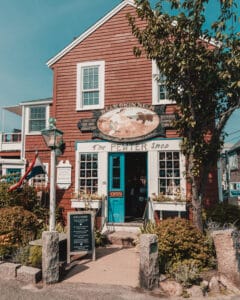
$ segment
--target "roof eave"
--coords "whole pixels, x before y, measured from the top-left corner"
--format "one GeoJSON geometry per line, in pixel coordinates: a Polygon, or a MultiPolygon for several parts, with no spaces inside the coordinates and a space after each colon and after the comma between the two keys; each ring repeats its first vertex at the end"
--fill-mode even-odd
{"type": "Polygon", "coordinates": [[[54,101],[53,100],[52,98],[43,98],[45,99],[40,99],[32,100],[22,101],[20,104],[20,106],[38,105],[45,104],[50,104],[54,101]]]}

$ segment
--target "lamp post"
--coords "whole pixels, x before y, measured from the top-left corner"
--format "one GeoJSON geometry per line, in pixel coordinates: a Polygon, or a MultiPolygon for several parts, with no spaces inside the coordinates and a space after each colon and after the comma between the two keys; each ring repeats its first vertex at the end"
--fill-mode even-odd
{"type": "Polygon", "coordinates": [[[50,117],[49,122],[49,128],[47,128],[41,131],[43,137],[46,144],[51,150],[51,155],[50,182],[50,208],[49,227],[49,231],[54,231],[55,229],[55,220],[56,198],[56,149],[60,147],[63,142],[62,138],[63,134],[64,133],[55,127],[56,120],[50,117]]]}
{"type": "Polygon", "coordinates": [[[46,144],[51,150],[51,154],[50,181],[50,203],[49,214],[50,212],[49,221],[49,231],[43,232],[42,237],[42,273],[44,282],[49,284],[59,282],[59,236],[55,229],[55,220],[56,198],[56,152],[63,143],[63,132],[56,128],[56,120],[50,117],[49,122],[49,127],[41,131],[43,137],[46,144]]]}

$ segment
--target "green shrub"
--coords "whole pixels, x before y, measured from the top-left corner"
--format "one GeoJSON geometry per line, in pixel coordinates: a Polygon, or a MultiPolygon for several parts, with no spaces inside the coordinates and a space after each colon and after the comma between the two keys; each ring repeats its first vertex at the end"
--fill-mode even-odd
{"type": "Polygon", "coordinates": [[[200,276],[200,272],[198,263],[194,260],[193,259],[190,259],[175,263],[169,268],[169,273],[171,276],[173,278],[178,282],[182,284],[186,288],[191,286],[193,284],[199,283],[201,278],[200,276]]]}
{"type": "Polygon", "coordinates": [[[32,246],[31,245],[28,259],[28,263],[33,267],[41,268],[42,266],[42,247],[40,246],[32,246]]]}
{"type": "Polygon", "coordinates": [[[28,241],[35,239],[36,236],[39,229],[39,223],[37,217],[32,213],[24,209],[23,207],[16,206],[14,207],[0,208],[0,255],[3,256],[12,254],[18,247],[27,245],[28,241]]]}
{"type": "Polygon", "coordinates": [[[102,247],[106,246],[107,242],[108,242],[107,239],[106,235],[102,234],[101,231],[100,231],[96,229],[95,230],[94,232],[95,236],[95,246],[98,247],[102,247]]]}
{"type": "Polygon", "coordinates": [[[11,192],[8,192],[9,186],[10,188],[10,184],[6,183],[0,183],[0,208],[8,207],[13,206],[22,206],[23,208],[32,212],[41,220],[45,223],[48,218],[49,210],[48,208],[43,206],[37,198],[37,194],[35,188],[26,184],[20,189],[15,190],[11,192]]]}
{"type": "Polygon", "coordinates": [[[142,233],[147,233],[156,234],[158,237],[159,263],[161,272],[167,272],[175,264],[187,260],[192,259],[199,268],[200,269],[213,267],[214,263],[214,250],[211,242],[208,237],[207,237],[199,231],[188,221],[184,219],[176,218],[174,219],[167,219],[162,221],[158,224],[149,223],[142,229],[142,233]]]}
{"type": "Polygon", "coordinates": [[[226,203],[219,203],[210,209],[206,210],[206,223],[210,220],[217,223],[218,224],[222,227],[229,224],[235,225],[238,230],[240,230],[240,208],[237,206],[226,203]]]}
{"type": "Polygon", "coordinates": [[[29,263],[29,256],[30,246],[28,245],[24,246],[21,246],[11,255],[12,259],[10,260],[15,263],[19,263],[23,265],[28,265],[29,263]]]}

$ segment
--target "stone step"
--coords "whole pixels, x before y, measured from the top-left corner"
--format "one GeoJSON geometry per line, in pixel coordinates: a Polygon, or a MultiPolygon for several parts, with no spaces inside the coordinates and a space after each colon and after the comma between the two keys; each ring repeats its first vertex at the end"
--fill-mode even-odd
{"type": "Polygon", "coordinates": [[[105,234],[109,242],[113,245],[120,245],[120,246],[128,248],[129,247],[135,247],[138,242],[138,234],[133,232],[123,231],[116,231],[112,232],[106,232],[105,234]]]}
{"type": "Polygon", "coordinates": [[[140,232],[140,228],[143,224],[143,222],[136,222],[118,223],[108,223],[110,222],[106,223],[103,229],[103,232],[115,232],[122,231],[131,232],[137,234],[141,233],[140,232]]]}

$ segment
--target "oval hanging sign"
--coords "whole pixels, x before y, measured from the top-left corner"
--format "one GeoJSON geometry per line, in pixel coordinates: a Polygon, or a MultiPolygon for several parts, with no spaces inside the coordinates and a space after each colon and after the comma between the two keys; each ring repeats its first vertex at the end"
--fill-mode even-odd
{"type": "Polygon", "coordinates": [[[160,123],[159,116],[155,112],[145,108],[137,107],[124,107],[120,108],[117,108],[107,112],[100,116],[97,122],[97,126],[100,132],[104,135],[113,138],[113,140],[125,141],[130,140],[139,140],[143,137],[148,136],[155,130],[157,129],[160,123]]]}

